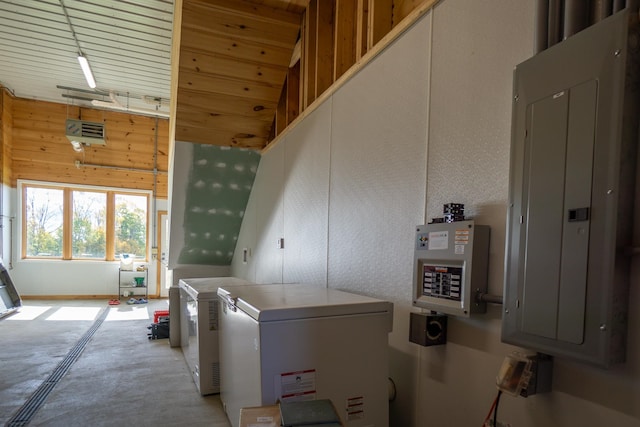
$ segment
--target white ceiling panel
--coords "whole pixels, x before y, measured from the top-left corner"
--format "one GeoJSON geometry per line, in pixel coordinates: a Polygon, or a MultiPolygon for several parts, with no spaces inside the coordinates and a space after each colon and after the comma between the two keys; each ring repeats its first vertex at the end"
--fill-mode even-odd
{"type": "Polygon", "coordinates": [[[172,18],[174,3],[170,0],[0,0],[0,83],[19,97],[83,105],[89,103],[73,97],[89,97],[108,101],[110,92],[115,94],[119,103],[132,109],[167,114],[170,91],[172,18]],[[97,83],[96,94],[87,93],[88,87],[77,60],[79,49],[88,59],[97,83]],[[162,107],[151,104],[143,98],[161,100],[162,107]]]}

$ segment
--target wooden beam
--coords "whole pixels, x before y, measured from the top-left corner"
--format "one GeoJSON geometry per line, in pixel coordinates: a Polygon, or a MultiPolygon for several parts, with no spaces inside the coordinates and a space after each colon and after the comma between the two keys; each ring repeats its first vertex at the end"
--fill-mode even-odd
{"type": "Polygon", "coordinates": [[[377,44],[393,27],[393,0],[369,0],[369,14],[368,37],[368,47],[370,48],[377,44]]]}
{"type": "MultiPolygon", "coordinates": [[[[276,112],[275,121],[275,134],[276,136],[282,132],[287,126],[287,95],[286,90],[283,90],[280,97],[277,108],[276,112]]],[[[287,81],[285,81],[285,89],[287,86],[287,81]]]]}
{"type": "Polygon", "coordinates": [[[176,126],[177,122],[176,113],[178,109],[179,87],[179,78],[180,56],[182,41],[182,14],[183,0],[174,0],[174,8],[172,34],[171,61],[170,108],[169,138],[168,142],[169,158],[173,161],[174,148],[175,142],[176,126]]]}
{"type": "Polygon", "coordinates": [[[344,74],[356,61],[356,22],[357,18],[356,7],[357,3],[352,0],[336,0],[334,31],[334,48],[335,54],[334,71],[333,79],[334,81],[344,74]]]}
{"type": "Polygon", "coordinates": [[[322,93],[330,87],[334,80],[333,66],[334,62],[334,14],[335,0],[318,0],[318,7],[316,33],[317,34],[316,49],[315,98],[319,97],[322,93]]]}
{"type": "Polygon", "coordinates": [[[440,0],[421,0],[418,5],[407,14],[404,20],[394,26],[390,32],[386,35],[371,49],[361,58],[357,61],[351,69],[334,82],[332,86],[326,92],[319,94],[316,100],[310,105],[305,110],[286,130],[269,142],[269,144],[260,152],[263,154],[267,153],[281,141],[287,133],[294,129],[296,125],[300,123],[317,108],[355,75],[380,54],[386,48],[406,31],[425,14],[429,12],[440,0]]]}
{"type": "Polygon", "coordinates": [[[370,0],[358,0],[357,9],[356,36],[356,58],[358,59],[362,57],[368,50],[369,5],[370,0]]]}
{"type": "Polygon", "coordinates": [[[303,109],[305,109],[316,99],[316,84],[317,44],[318,36],[317,32],[318,16],[318,0],[311,0],[304,17],[303,38],[302,61],[303,109]]]}
{"type": "Polygon", "coordinates": [[[0,169],[0,185],[5,184],[10,186],[12,178],[12,167],[11,163],[13,140],[12,134],[13,122],[13,97],[6,88],[0,86],[0,169]]]}
{"type": "Polygon", "coordinates": [[[287,78],[286,91],[286,112],[287,116],[286,119],[287,125],[292,122],[293,122],[300,112],[300,62],[298,61],[294,66],[290,68],[287,78]]]}

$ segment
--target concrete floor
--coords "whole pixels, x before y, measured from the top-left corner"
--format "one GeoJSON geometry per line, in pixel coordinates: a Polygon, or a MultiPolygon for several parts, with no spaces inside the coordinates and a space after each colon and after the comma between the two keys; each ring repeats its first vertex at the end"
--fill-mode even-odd
{"type": "Polygon", "coordinates": [[[200,396],[191,377],[180,348],[170,348],[168,339],[149,340],[147,327],[153,320],[153,310],[168,310],[168,300],[152,300],[147,304],[127,305],[124,298],[121,305],[109,306],[106,300],[41,301],[25,300],[19,312],[0,320],[0,425],[5,425],[52,372],[90,328],[103,309],[108,309],[108,314],[75,362],[52,390],[29,424],[35,426],[125,426],[129,425],[150,426],[197,426],[230,427],[229,422],[222,408],[218,395],[200,396]]]}

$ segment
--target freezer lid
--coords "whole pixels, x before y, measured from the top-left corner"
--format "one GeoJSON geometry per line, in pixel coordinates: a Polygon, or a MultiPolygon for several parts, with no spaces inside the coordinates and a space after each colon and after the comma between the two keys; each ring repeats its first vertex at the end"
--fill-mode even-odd
{"type": "Polygon", "coordinates": [[[378,313],[392,315],[393,309],[393,303],[369,297],[312,285],[296,284],[253,284],[243,286],[225,285],[218,288],[218,295],[221,299],[226,301],[227,306],[235,310],[239,309],[256,320],[262,322],[336,316],[378,313]]]}
{"type": "Polygon", "coordinates": [[[192,298],[201,300],[214,298],[217,299],[217,291],[220,286],[237,285],[243,285],[250,284],[251,282],[241,279],[233,277],[210,277],[208,278],[184,278],[179,280],[179,288],[185,290],[192,298]]]}

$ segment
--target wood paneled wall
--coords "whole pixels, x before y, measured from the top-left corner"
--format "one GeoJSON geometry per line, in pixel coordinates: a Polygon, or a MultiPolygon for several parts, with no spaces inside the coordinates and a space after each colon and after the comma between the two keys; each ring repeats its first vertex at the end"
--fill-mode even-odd
{"type": "Polygon", "coordinates": [[[26,179],[74,184],[79,184],[149,190],[154,190],[154,167],[158,170],[155,180],[156,198],[167,198],[168,183],[169,120],[144,116],[61,104],[16,98],[12,102],[12,115],[11,138],[13,149],[11,155],[11,185],[15,187],[17,179],[26,179]],[[65,134],[65,122],[67,118],[79,119],[96,122],[105,122],[106,145],[93,145],[85,147],[83,152],[75,152],[65,134]]]}
{"type": "Polygon", "coordinates": [[[412,22],[436,4],[438,0],[310,0],[302,16],[300,27],[301,46],[299,60],[290,66],[280,97],[267,150],[273,146],[274,139],[281,135],[302,113],[324,94],[329,94],[336,88],[335,83],[345,76],[353,75],[361,67],[371,58],[385,46],[393,38],[409,26],[404,21],[412,22]]]}
{"type": "Polygon", "coordinates": [[[12,111],[13,98],[7,89],[1,86],[0,87],[0,184],[5,183],[10,184],[11,170],[11,157],[12,141],[11,137],[12,111]]]}

